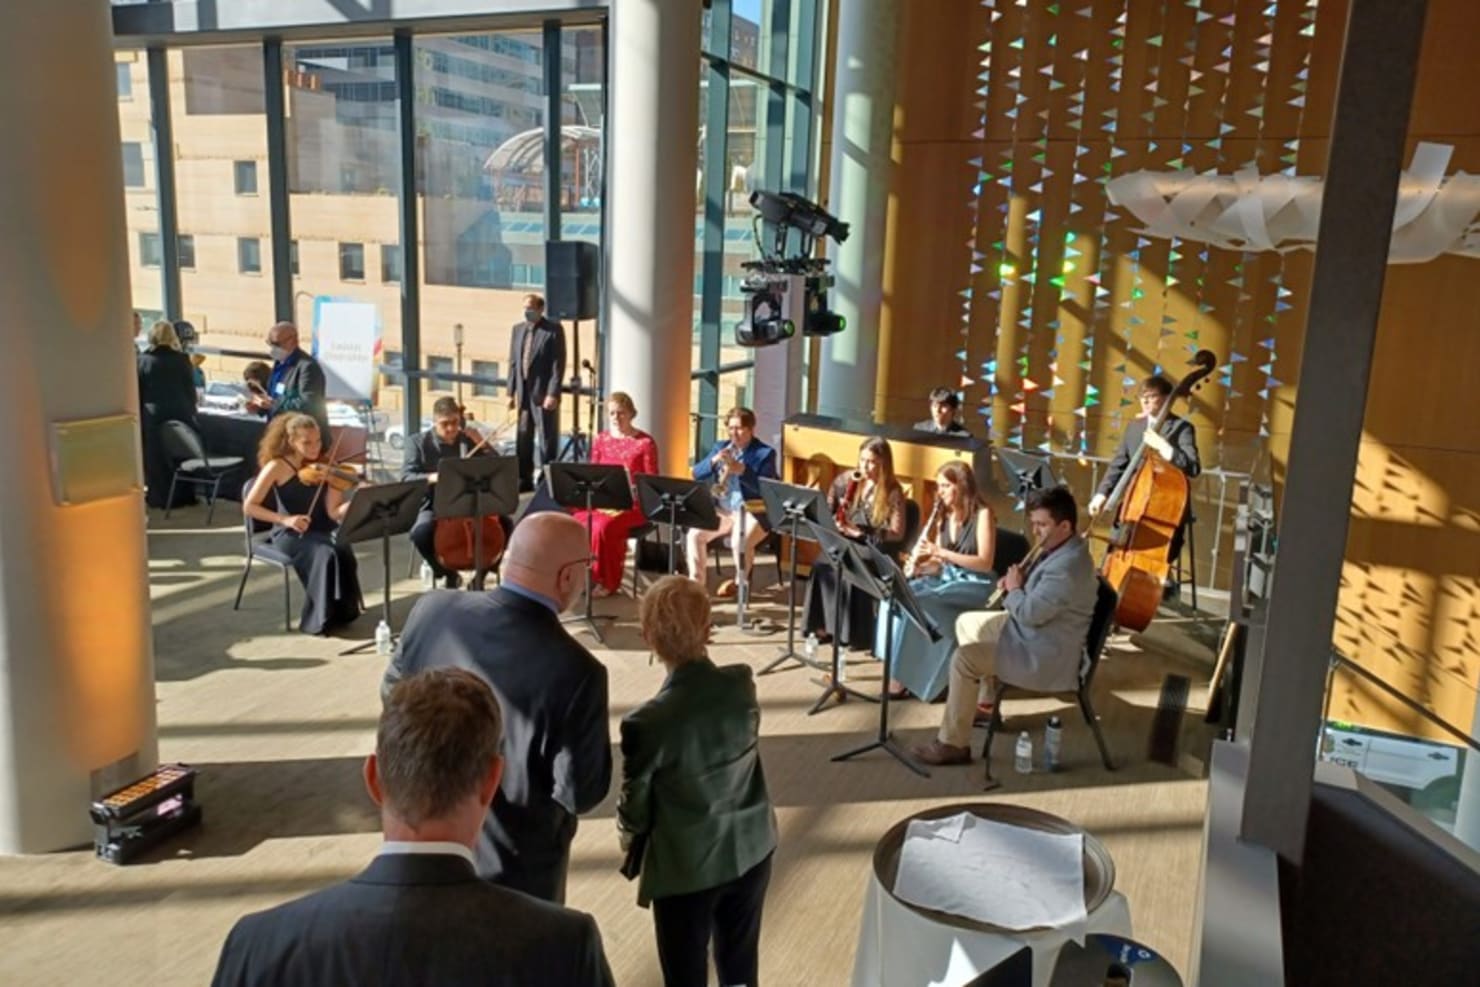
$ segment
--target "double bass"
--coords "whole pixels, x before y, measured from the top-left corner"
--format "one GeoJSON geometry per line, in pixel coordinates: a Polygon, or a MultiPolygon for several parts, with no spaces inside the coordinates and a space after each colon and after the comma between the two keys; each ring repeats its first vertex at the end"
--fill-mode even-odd
{"type": "MultiPolygon", "coordinates": [[[[434,532],[434,549],[438,562],[449,570],[475,572],[470,588],[482,590],[484,575],[494,567],[500,559],[505,547],[505,532],[497,514],[488,514],[476,519],[471,517],[445,518],[436,521],[434,532]]],[[[483,451],[490,441],[498,434],[498,430],[491,430],[460,458],[469,458],[483,451]]]]}
{"type": "MultiPolygon", "coordinates": [[[[1102,509],[1103,513],[1120,505],[1107,554],[1099,571],[1119,595],[1114,621],[1123,628],[1139,632],[1148,627],[1162,599],[1164,584],[1171,568],[1170,545],[1187,512],[1191,489],[1187,475],[1142,442],[1102,509]]],[[[1192,359],[1194,368],[1178,382],[1155,417],[1147,425],[1147,432],[1160,429],[1178,397],[1188,397],[1217,366],[1217,357],[1209,350],[1199,350],[1192,359]]]]}

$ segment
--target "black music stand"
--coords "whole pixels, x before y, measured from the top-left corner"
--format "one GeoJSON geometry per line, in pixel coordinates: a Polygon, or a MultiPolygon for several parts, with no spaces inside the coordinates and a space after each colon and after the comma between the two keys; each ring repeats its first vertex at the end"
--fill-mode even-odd
{"type": "MultiPolygon", "coordinates": [[[[334,534],[336,544],[351,545],[377,537],[382,541],[383,563],[383,604],[382,619],[389,628],[391,612],[391,536],[409,531],[414,524],[426,494],[427,481],[424,477],[406,481],[362,487],[354,493],[345,516],[334,534]]],[[[372,640],[341,653],[354,654],[373,649],[377,644],[372,640]]]]}
{"type": "MultiPolygon", "coordinates": [[[[630,478],[623,466],[555,461],[549,464],[544,472],[549,495],[565,509],[585,509],[588,547],[591,540],[594,510],[630,510],[633,506],[630,478]]],[[[592,612],[591,574],[595,558],[591,555],[586,564],[584,613],[575,617],[562,618],[562,623],[584,623],[599,642],[605,643],[592,612]]],[[[614,616],[604,615],[599,619],[612,620],[614,616]]]]}
{"type": "Polygon", "coordinates": [[[888,726],[889,688],[893,665],[893,638],[892,631],[896,608],[922,631],[932,643],[940,640],[941,635],[933,620],[923,612],[900,568],[891,557],[872,546],[853,546],[851,553],[856,563],[849,572],[855,588],[871,595],[887,608],[879,725],[876,737],[872,742],[833,757],[832,761],[842,761],[880,747],[909,769],[926,778],[931,775],[905,753],[891,737],[888,726]]]}
{"type": "MultiPolygon", "coordinates": [[[[807,714],[814,715],[824,707],[829,699],[836,697],[842,703],[849,695],[871,702],[879,702],[880,699],[842,684],[840,674],[842,662],[840,639],[842,635],[844,582],[853,585],[852,573],[860,573],[859,578],[872,580],[871,574],[867,572],[860,551],[867,552],[866,547],[850,540],[836,531],[830,520],[821,524],[809,520],[804,523],[837,573],[837,589],[834,596],[834,627],[830,678],[823,680],[824,690],[807,714]]],[[[887,696],[887,683],[882,693],[887,696]]]]}
{"type": "Polygon", "coordinates": [[[799,540],[817,541],[809,528],[803,529],[805,521],[834,530],[834,522],[823,490],[793,485],[769,478],[760,478],[761,495],[774,530],[785,526],[790,539],[789,558],[787,645],[781,654],[758,673],[762,675],[770,673],[787,660],[793,660],[804,666],[818,667],[816,662],[797,652],[795,646],[796,616],[797,546],[799,540]]]}
{"type": "Polygon", "coordinates": [[[467,458],[444,458],[437,465],[437,481],[433,501],[433,510],[436,520],[474,518],[474,551],[475,573],[468,586],[470,590],[482,591],[487,570],[477,565],[483,558],[483,525],[480,520],[486,516],[511,514],[518,508],[519,496],[518,460],[513,456],[474,455],[467,458]]]}
{"type": "Polygon", "coordinates": [[[717,530],[720,523],[712,494],[707,484],[692,479],[646,474],[637,476],[637,491],[641,509],[648,521],[669,526],[669,547],[668,572],[676,572],[676,550],[680,529],[717,530]]]}
{"type": "MultiPolygon", "coordinates": [[[[1056,483],[1049,460],[1044,454],[1023,452],[1000,448],[994,448],[997,458],[1007,476],[1015,498],[1021,504],[1025,504],[1027,499],[1034,491],[1054,487],[1056,483]]],[[[1024,524],[1027,531],[1027,517],[1024,511],[1024,524]]]]}

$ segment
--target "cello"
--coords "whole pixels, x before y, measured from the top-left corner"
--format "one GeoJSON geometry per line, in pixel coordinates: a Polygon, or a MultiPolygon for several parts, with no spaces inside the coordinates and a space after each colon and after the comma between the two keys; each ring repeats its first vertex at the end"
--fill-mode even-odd
{"type": "MultiPolygon", "coordinates": [[[[1115,623],[1132,631],[1144,631],[1154,617],[1163,595],[1163,587],[1171,567],[1170,550],[1172,539],[1185,517],[1190,499],[1190,485],[1186,474],[1142,442],[1101,511],[1120,505],[1109,547],[1100,572],[1118,595],[1115,623]]],[[[1178,382],[1155,417],[1147,425],[1147,432],[1161,429],[1177,397],[1188,397],[1217,366],[1217,357],[1209,350],[1199,350],[1192,359],[1194,368],[1178,382]]]]}
{"type": "MultiPolygon", "coordinates": [[[[505,532],[497,514],[488,514],[476,519],[471,517],[445,518],[436,521],[434,532],[434,551],[439,563],[447,569],[455,571],[472,570],[475,574],[469,588],[482,590],[485,575],[500,560],[505,547],[505,532]]],[[[484,451],[485,446],[502,430],[492,430],[460,458],[469,458],[484,451]]]]}

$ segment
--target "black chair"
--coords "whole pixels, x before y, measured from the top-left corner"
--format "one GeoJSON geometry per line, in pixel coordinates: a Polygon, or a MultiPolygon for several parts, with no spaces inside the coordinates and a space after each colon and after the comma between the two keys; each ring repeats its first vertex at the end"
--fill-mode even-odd
{"type": "Polygon", "coordinates": [[[241,467],[244,460],[239,456],[209,456],[199,435],[189,424],[176,420],[167,420],[160,427],[160,435],[165,453],[174,469],[166,502],[165,518],[169,518],[177,484],[182,481],[198,486],[209,487],[207,525],[211,524],[218,491],[222,480],[241,467]]]}
{"type": "Polygon", "coordinates": [[[1198,611],[1197,596],[1197,578],[1195,540],[1196,515],[1189,505],[1184,530],[1185,538],[1179,554],[1173,562],[1179,587],[1186,581],[1190,587],[1190,597],[1192,609],[1198,611]],[[1184,580],[1184,572],[1183,561],[1185,557],[1190,580],[1184,580]]]}
{"type": "Polygon", "coordinates": [[[1011,566],[1020,562],[1026,557],[1030,549],[1029,541],[1024,535],[1016,531],[1004,528],[998,525],[995,533],[994,552],[992,571],[998,575],[1004,574],[1011,566]]]}
{"type": "Polygon", "coordinates": [[[642,547],[648,536],[658,531],[658,525],[651,521],[645,521],[630,529],[627,536],[632,548],[632,594],[635,600],[639,593],[638,575],[641,564],[642,547]]]}
{"type": "MultiPolygon", "coordinates": [[[[1090,691],[1094,675],[1113,623],[1119,596],[1102,577],[1097,577],[1097,590],[1096,601],[1080,664],[1076,696],[1079,707],[1096,740],[1104,767],[1108,771],[1113,771],[1114,767],[1098,719],[1091,702],[1090,691]]],[[[1002,702],[1009,690],[1014,688],[1029,694],[1056,695],[1023,689],[999,678],[992,699],[993,709],[982,748],[986,779],[989,788],[996,786],[991,774],[990,751],[995,736],[1002,723],[1002,702]]]]}
{"type": "MultiPolygon", "coordinates": [[[[280,567],[283,573],[284,585],[284,614],[285,630],[291,632],[291,580],[289,574],[293,564],[292,559],[270,543],[269,539],[273,526],[244,514],[245,544],[245,562],[233,608],[239,611],[244,590],[253,562],[259,560],[280,567]]],[[[253,480],[249,477],[242,489],[242,498],[244,503],[253,480]]]]}

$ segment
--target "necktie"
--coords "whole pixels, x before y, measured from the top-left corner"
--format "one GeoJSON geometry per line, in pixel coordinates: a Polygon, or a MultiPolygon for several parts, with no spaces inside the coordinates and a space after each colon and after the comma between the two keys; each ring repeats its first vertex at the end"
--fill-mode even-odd
{"type": "Polygon", "coordinates": [[[527,324],[524,339],[522,359],[523,374],[527,378],[530,371],[532,362],[535,327],[533,324],[527,324]]]}

